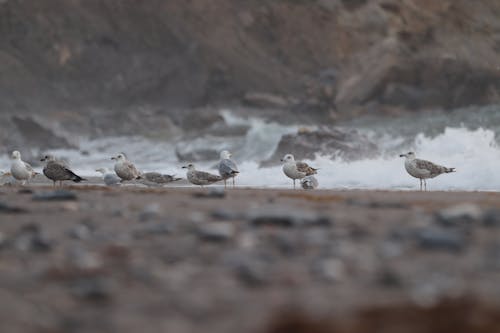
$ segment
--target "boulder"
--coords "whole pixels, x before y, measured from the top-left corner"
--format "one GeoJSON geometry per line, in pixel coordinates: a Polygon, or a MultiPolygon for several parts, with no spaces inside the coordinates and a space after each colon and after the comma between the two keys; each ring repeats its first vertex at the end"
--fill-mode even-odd
{"type": "Polygon", "coordinates": [[[375,157],[378,153],[378,147],[366,136],[355,130],[349,130],[332,127],[323,127],[317,130],[299,130],[298,133],[292,134],[284,135],[279,143],[277,148],[271,157],[267,160],[262,162],[260,166],[266,166],[279,164],[282,157],[286,154],[293,153],[296,159],[314,159],[317,152],[326,155],[342,157],[345,160],[353,160],[363,158],[375,157]]]}

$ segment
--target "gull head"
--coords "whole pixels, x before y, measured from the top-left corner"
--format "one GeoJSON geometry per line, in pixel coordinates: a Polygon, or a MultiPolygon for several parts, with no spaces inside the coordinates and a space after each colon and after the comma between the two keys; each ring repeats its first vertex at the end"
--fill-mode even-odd
{"type": "Polygon", "coordinates": [[[195,168],[194,164],[190,163],[184,166],[181,167],[184,169],[188,169],[190,171],[194,171],[195,169],[195,168]]]}
{"type": "Polygon", "coordinates": [[[407,152],[409,153],[401,154],[400,157],[406,157],[408,159],[412,159],[416,158],[416,156],[414,152],[407,152]]]}
{"type": "Polygon", "coordinates": [[[118,162],[122,162],[126,161],[126,157],[124,153],[121,153],[116,156],[111,158],[111,160],[114,160],[118,162]]]}
{"type": "Polygon", "coordinates": [[[233,156],[232,155],[229,151],[225,150],[224,150],[220,152],[220,159],[229,159],[233,156]]]}
{"type": "Polygon", "coordinates": [[[293,155],[291,154],[286,154],[281,160],[281,162],[285,162],[286,163],[290,162],[294,162],[295,160],[293,155]]]}
{"type": "Polygon", "coordinates": [[[107,168],[99,168],[94,171],[101,173],[103,175],[107,174],[109,171],[107,168]]]}
{"type": "Polygon", "coordinates": [[[19,151],[15,150],[17,151],[13,151],[11,155],[11,159],[15,160],[19,160],[21,159],[21,155],[19,151]]]}
{"type": "Polygon", "coordinates": [[[54,161],[56,160],[54,156],[50,155],[45,155],[40,161],[44,162],[43,161],[49,162],[54,161]]]}

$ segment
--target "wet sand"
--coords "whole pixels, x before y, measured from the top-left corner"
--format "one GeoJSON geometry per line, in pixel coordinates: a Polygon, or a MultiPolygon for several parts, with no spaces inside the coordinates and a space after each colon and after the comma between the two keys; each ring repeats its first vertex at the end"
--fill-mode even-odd
{"type": "MultiPolygon", "coordinates": [[[[53,190],[51,186],[37,185],[31,188],[0,187],[0,332],[218,332],[277,332],[292,325],[297,332],[306,332],[316,325],[326,332],[362,332],[354,327],[366,319],[366,310],[377,313],[370,328],[386,329],[382,313],[409,308],[412,315],[399,326],[422,320],[415,313],[451,304],[460,308],[446,313],[448,317],[464,318],[463,312],[486,308],[481,314],[486,320],[500,300],[500,194],[480,192],[435,192],[327,191],[231,189],[224,192],[218,188],[106,188],[99,186],[67,186],[58,198],[47,197],[53,190]],[[343,331],[329,327],[352,327],[343,331]]],[[[413,332],[431,332],[414,328],[413,332]]]]}

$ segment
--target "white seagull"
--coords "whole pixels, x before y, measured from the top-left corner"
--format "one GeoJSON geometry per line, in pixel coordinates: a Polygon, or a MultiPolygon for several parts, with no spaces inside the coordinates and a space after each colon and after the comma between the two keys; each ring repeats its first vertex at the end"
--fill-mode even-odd
{"type": "Polygon", "coordinates": [[[134,164],[129,161],[124,153],[120,153],[115,157],[110,158],[116,161],[114,166],[114,170],[118,177],[119,177],[124,181],[128,181],[142,178],[141,177],[141,173],[138,170],[134,165],[134,164]]]}
{"type": "Polygon", "coordinates": [[[17,180],[22,182],[22,186],[28,181],[37,175],[38,173],[34,171],[30,164],[26,163],[27,162],[22,161],[20,151],[13,151],[11,155],[12,161],[10,171],[13,178],[17,180]]]}
{"type": "Polygon", "coordinates": [[[238,169],[235,162],[231,159],[232,154],[228,151],[227,150],[223,150],[220,154],[220,159],[221,159],[218,166],[218,170],[220,175],[224,181],[224,187],[226,188],[227,179],[232,178],[233,188],[235,187],[235,178],[239,173],[238,169]]]}
{"type": "Polygon", "coordinates": [[[433,178],[444,173],[448,173],[455,172],[455,168],[449,168],[435,164],[429,161],[417,159],[414,152],[407,152],[409,153],[399,155],[401,157],[405,157],[405,168],[408,173],[415,178],[419,178],[420,182],[420,189],[422,192],[422,180],[426,191],[427,190],[426,183],[426,179],[433,178]]]}
{"type": "Polygon", "coordinates": [[[295,180],[304,178],[304,177],[312,175],[317,174],[317,169],[311,167],[304,162],[299,161],[295,161],[293,154],[286,154],[282,160],[280,161],[284,162],[283,171],[287,177],[293,179],[293,187],[295,190],[295,180]]]}
{"type": "Polygon", "coordinates": [[[121,179],[121,178],[117,176],[117,175],[107,168],[100,168],[95,171],[98,172],[102,174],[103,182],[104,180],[105,185],[110,186],[115,186],[120,185],[121,179]]]}
{"type": "Polygon", "coordinates": [[[188,181],[195,185],[199,185],[203,187],[205,185],[209,185],[211,184],[222,180],[222,177],[206,172],[201,171],[197,171],[195,167],[192,163],[188,164],[188,165],[181,167],[189,170],[187,172],[187,177],[188,181]]]}

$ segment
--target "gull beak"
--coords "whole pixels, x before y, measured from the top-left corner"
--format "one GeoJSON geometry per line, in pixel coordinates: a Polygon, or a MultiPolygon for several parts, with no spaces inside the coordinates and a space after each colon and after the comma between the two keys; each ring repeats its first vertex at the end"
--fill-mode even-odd
{"type": "Polygon", "coordinates": [[[403,154],[400,154],[399,157],[405,157],[407,155],[403,154]]]}
{"type": "Polygon", "coordinates": [[[44,160],[45,162],[45,158],[43,158],[39,160],[43,162],[44,160]]]}
{"type": "Polygon", "coordinates": [[[280,159],[281,162],[284,162],[284,159],[280,159]]]}
{"type": "Polygon", "coordinates": [[[187,166],[183,166],[180,168],[187,169],[187,166]]]}
{"type": "Polygon", "coordinates": [[[117,158],[115,157],[111,157],[111,160],[117,160],[117,158]]]}

